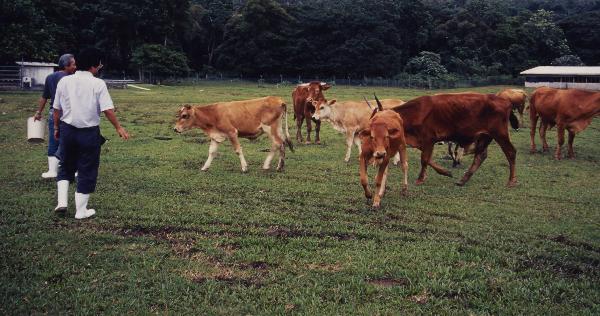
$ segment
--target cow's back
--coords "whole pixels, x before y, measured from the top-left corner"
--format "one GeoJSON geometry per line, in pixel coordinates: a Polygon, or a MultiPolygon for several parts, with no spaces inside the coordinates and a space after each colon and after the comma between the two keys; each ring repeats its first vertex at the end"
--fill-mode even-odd
{"type": "MultiPolygon", "coordinates": [[[[347,130],[354,130],[359,131],[367,128],[369,124],[369,120],[373,111],[364,101],[344,101],[332,104],[333,112],[337,113],[336,118],[331,121],[335,128],[343,132],[347,130]]],[[[385,99],[380,101],[385,109],[390,109],[395,106],[402,105],[404,101],[397,99],[385,99]]],[[[375,104],[375,101],[370,101],[371,104],[375,104]]]]}
{"type": "Polygon", "coordinates": [[[237,101],[216,103],[214,107],[220,118],[224,123],[228,123],[241,130],[246,128],[251,129],[255,128],[261,124],[269,124],[274,120],[279,118],[283,111],[283,101],[280,97],[271,96],[256,99],[237,101]]]}

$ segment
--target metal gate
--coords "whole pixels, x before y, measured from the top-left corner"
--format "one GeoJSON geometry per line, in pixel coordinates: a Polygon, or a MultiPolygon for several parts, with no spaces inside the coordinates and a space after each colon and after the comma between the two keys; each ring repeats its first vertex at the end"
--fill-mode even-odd
{"type": "Polygon", "coordinates": [[[5,90],[20,89],[22,88],[21,75],[21,66],[0,66],[0,89],[5,90]]]}

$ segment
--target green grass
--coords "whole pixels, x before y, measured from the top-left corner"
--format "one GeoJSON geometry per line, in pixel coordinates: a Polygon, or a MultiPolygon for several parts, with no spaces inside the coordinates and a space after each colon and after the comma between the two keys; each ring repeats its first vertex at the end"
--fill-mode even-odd
{"type": "MultiPolygon", "coordinates": [[[[97,192],[91,196],[90,205],[98,211],[96,219],[75,221],[72,185],[68,217],[58,217],[52,211],[55,205],[55,182],[42,180],[40,174],[46,170],[45,144],[27,144],[25,119],[33,114],[39,93],[1,93],[0,114],[0,250],[0,314],[125,314],[169,313],[178,314],[520,314],[600,314],[600,176],[600,123],[595,122],[575,139],[576,160],[554,161],[550,154],[529,155],[529,128],[510,133],[517,150],[517,188],[507,189],[508,165],[497,144],[491,144],[487,160],[464,188],[453,183],[466,169],[466,165],[454,170],[455,180],[439,176],[432,169],[424,186],[413,186],[419,167],[417,150],[409,149],[409,197],[400,196],[401,171],[394,167],[388,181],[389,188],[379,210],[371,210],[359,185],[357,158],[345,165],[343,137],[324,122],[321,146],[296,144],[296,153],[288,153],[284,173],[259,170],[269,145],[266,138],[241,141],[251,170],[244,175],[230,145],[221,146],[209,173],[199,170],[207,155],[208,141],[198,130],[179,135],[172,133],[175,112],[184,103],[196,104],[277,95],[291,104],[291,88],[259,87],[248,84],[208,84],[191,87],[149,87],[153,90],[110,90],[122,122],[133,137],[128,143],[120,140],[106,119],[102,121],[103,134],[110,140],[103,146],[97,192]],[[170,136],[173,140],[157,140],[155,136],[170,136]]],[[[327,97],[339,100],[358,99],[376,92],[380,98],[409,98],[441,91],[347,87],[337,86],[327,92],[327,97]]],[[[437,146],[435,159],[449,168],[450,162],[442,159],[445,146],[437,146]]],[[[469,90],[496,92],[502,87],[487,87],[469,90]]],[[[554,129],[548,133],[551,146],[556,141],[554,129]]],[[[462,164],[469,165],[473,156],[467,156],[462,164]]],[[[291,135],[296,133],[290,116],[291,135]]],[[[371,184],[375,169],[369,169],[371,184]]]]}

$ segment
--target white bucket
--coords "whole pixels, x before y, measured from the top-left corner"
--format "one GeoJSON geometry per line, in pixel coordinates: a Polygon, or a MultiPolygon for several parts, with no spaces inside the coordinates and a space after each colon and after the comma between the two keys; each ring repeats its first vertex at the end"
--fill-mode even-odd
{"type": "Polygon", "coordinates": [[[46,124],[45,120],[37,120],[39,121],[34,120],[34,117],[30,117],[27,121],[27,138],[29,142],[39,143],[40,142],[44,142],[44,136],[46,128],[46,124]]]}

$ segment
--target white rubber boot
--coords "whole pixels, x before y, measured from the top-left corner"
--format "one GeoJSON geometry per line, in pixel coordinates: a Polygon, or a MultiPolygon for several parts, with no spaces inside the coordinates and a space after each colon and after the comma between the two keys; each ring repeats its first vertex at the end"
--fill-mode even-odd
{"type": "Polygon", "coordinates": [[[57,182],[57,205],[55,209],[55,212],[62,212],[62,213],[66,212],[68,203],[68,199],[69,181],[67,180],[62,180],[57,182]]]}
{"type": "Polygon", "coordinates": [[[48,156],[48,171],[41,174],[42,178],[55,178],[57,175],[59,163],[59,159],[53,156],[48,156]]]}
{"type": "Polygon", "coordinates": [[[90,195],[88,194],[84,194],[76,192],[75,195],[76,211],[75,218],[78,219],[83,219],[88,218],[95,215],[95,210],[93,209],[87,209],[88,200],[90,195]]]}

